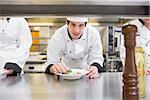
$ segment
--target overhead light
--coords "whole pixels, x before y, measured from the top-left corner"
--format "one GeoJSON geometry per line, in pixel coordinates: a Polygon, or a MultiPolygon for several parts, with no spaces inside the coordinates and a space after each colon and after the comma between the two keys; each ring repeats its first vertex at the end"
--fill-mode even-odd
{"type": "Polygon", "coordinates": [[[28,23],[30,27],[31,26],[53,26],[55,24],[53,23],[28,23]]]}
{"type": "Polygon", "coordinates": [[[102,24],[99,23],[88,23],[89,25],[98,26],[102,24]]]}
{"type": "Polygon", "coordinates": [[[40,31],[40,27],[37,26],[33,27],[31,25],[30,30],[33,31],[40,31]]]}

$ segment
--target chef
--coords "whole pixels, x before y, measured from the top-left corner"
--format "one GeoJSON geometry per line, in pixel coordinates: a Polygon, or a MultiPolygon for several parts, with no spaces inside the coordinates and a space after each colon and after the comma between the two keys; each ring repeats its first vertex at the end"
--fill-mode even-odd
{"type": "MultiPolygon", "coordinates": [[[[146,69],[149,69],[150,71],[150,61],[149,63],[150,59],[150,18],[147,18],[143,19],[137,19],[133,20],[126,24],[130,24],[135,25],[137,26],[136,41],[136,47],[140,46],[141,47],[144,49],[144,54],[146,69]]],[[[120,49],[120,57],[122,61],[123,65],[125,65],[125,50],[124,43],[124,39],[123,34],[121,38],[122,38],[120,49]]]]}
{"type": "Polygon", "coordinates": [[[99,76],[99,72],[103,72],[104,70],[102,66],[103,66],[103,56],[101,40],[100,33],[93,27],[89,25],[87,25],[88,19],[87,17],[78,17],[76,16],[74,17],[70,16],[72,17],[67,17],[66,23],[67,24],[63,26],[56,31],[50,40],[49,43],[47,50],[47,56],[48,60],[47,62],[48,66],[46,69],[46,73],[53,73],[51,74],[60,73],[65,73],[68,69],[72,68],[87,69],[89,70],[89,73],[87,75],[88,78],[95,78],[99,76]]]}
{"type": "Polygon", "coordinates": [[[23,18],[12,17],[8,18],[4,17],[0,17],[0,69],[3,70],[4,68],[5,73],[9,75],[20,75],[18,74],[23,73],[23,71],[22,69],[25,64],[27,59],[29,55],[29,53],[30,47],[32,43],[32,39],[31,34],[27,21],[23,18]]]}

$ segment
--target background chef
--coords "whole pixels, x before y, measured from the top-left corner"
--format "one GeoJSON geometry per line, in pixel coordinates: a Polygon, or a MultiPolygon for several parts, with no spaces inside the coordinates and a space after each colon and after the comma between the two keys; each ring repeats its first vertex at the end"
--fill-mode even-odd
{"type": "MultiPolygon", "coordinates": [[[[130,24],[135,25],[137,26],[136,41],[136,47],[139,46],[143,48],[144,49],[144,53],[145,61],[146,69],[149,69],[150,71],[150,61],[149,63],[150,59],[150,18],[146,18],[144,19],[136,19],[131,21],[126,24],[130,24]]],[[[120,57],[124,67],[125,63],[125,50],[124,43],[124,39],[123,34],[121,38],[122,42],[121,40],[120,53],[120,57]]]]}
{"type": "Polygon", "coordinates": [[[100,72],[104,71],[103,67],[103,54],[102,49],[101,38],[99,32],[93,27],[89,25],[87,25],[88,19],[89,18],[83,17],[67,17],[66,25],[65,25],[58,29],[52,37],[49,43],[47,50],[47,56],[48,60],[47,62],[48,66],[46,69],[46,73],[65,73],[68,69],[69,68],[77,68],[88,69],[89,71],[89,73],[87,75],[87,77],[92,78],[98,77],[100,72]]]}
{"type": "Polygon", "coordinates": [[[1,17],[0,20],[0,69],[5,69],[5,73],[7,74],[18,75],[21,73],[23,73],[23,71],[22,69],[29,55],[29,53],[30,47],[32,43],[32,39],[30,31],[28,24],[24,18],[19,18],[15,17],[7,18],[1,17]]]}

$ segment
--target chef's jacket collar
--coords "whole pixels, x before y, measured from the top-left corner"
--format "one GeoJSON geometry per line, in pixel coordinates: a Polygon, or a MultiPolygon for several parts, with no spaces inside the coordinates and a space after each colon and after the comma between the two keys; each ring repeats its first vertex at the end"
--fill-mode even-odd
{"type": "Polygon", "coordinates": [[[8,23],[10,19],[11,18],[7,18],[8,23]]]}
{"type": "Polygon", "coordinates": [[[138,19],[142,24],[143,26],[144,24],[144,23],[142,19],[138,19]]]}

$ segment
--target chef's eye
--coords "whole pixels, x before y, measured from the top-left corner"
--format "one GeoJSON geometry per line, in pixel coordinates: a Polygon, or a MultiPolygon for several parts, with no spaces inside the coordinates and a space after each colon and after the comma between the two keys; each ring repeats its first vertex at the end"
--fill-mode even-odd
{"type": "Polygon", "coordinates": [[[84,25],[85,24],[81,24],[80,26],[79,24],[79,27],[83,27],[84,25]]]}
{"type": "Polygon", "coordinates": [[[72,23],[72,27],[73,25],[75,28],[76,25],[72,23]]]}

